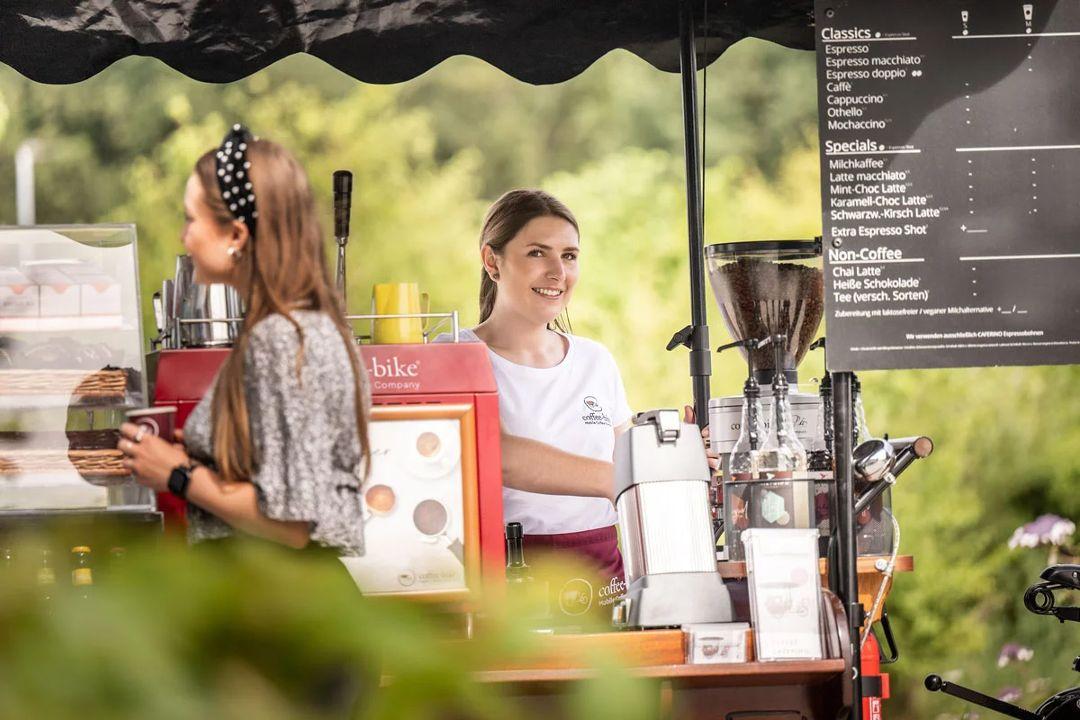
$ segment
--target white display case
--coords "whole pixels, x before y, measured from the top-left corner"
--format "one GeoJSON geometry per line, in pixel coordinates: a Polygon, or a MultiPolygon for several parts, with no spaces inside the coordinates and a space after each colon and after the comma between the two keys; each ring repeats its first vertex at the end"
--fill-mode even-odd
{"type": "Polygon", "coordinates": [[[131,225],[71,225],[63,226],[0,227],[0,519],[46,513],[127,512],[142,514],[154,511],[154,495],[124,470],[116,443],[125,411],[147,405],[135,227],[131,225]]]}

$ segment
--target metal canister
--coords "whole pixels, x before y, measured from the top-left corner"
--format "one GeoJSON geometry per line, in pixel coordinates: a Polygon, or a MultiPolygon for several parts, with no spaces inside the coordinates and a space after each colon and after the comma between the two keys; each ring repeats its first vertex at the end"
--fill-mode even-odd
{"type": "MultiPolygon", "coordinates": [[[[741,414],[743,399],[741,395],[709,399],[710,451],[722,456],[730,452],[740,432],[741,414]]],[[[816,444],[820,430],[821,398],[815,394],[794,392],[789,394],[796,435],[808,450],[816,444]]],[[[773,406],[771,386],[762,386],[761,391],[761,402],[764,419],[767,429],[771,424],[773,406]]]]}
{"type": "Polygon", "coordinates": [[[193,261],[189,256],[181,255],[177,257],[173,294],[172,311],[175,315],[174,324],[175,333],[173,347],[214,347],[230,345],[236,340],[244,310],[242,302],[235,288],[222,284],[203,284],[195,282],[193,261]]]}

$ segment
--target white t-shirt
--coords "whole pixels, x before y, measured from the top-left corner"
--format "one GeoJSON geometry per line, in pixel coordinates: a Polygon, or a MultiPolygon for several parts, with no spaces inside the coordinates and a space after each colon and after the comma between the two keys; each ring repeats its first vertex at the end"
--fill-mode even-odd
{"type": "MultiPolygon", "coordinates": [[[[550,368],[537,368],[516,364],[489,350],[499,394],[500,418],[507,433],[545,443],[568,453],[611,462],[614,450],[614,429],[630,419],[631,413],[620,374],[611,353],[599,342],[571,335],[563,335],[568,341],[568,351],[560,363],[550,368]]],[[[503,487],[504,522],[521,522],[525,534],[557,534],[583,531],[617,524],[617,515],[610,501],[602,498],[541,494],[503,487]]],[[[472,330],[460,330],[461,341],[481,341],[472,330]]],[[[441,335],[437,341],[449,340],[449,335],[441,335]]]]}

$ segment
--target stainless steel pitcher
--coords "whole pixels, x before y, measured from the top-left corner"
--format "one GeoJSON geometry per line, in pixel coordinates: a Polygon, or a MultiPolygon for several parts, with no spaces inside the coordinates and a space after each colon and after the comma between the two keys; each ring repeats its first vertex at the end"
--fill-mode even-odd
{"type": "Polygon", "coordinates": [[[171,311],[174,316],[166,319],[172,326],[172,347],[214,347],[230,345],[236,340],[244,314],[243,304],[236,289],[224,284],[203,284],[195,282],[193,259],[187,255],[178,255],[176,263],[171,311]]]}

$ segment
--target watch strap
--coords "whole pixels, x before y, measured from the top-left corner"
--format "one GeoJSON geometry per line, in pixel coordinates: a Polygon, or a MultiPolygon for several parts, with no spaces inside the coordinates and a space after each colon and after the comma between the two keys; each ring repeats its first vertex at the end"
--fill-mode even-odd
{"type": "Polygon", "coordinates": [[[192,467],[190,466],[180,465],[172,470],[167,481],[167,487],[170,493],[183,500],[186,500],[188,488],[190,484],[192,467]]]}

